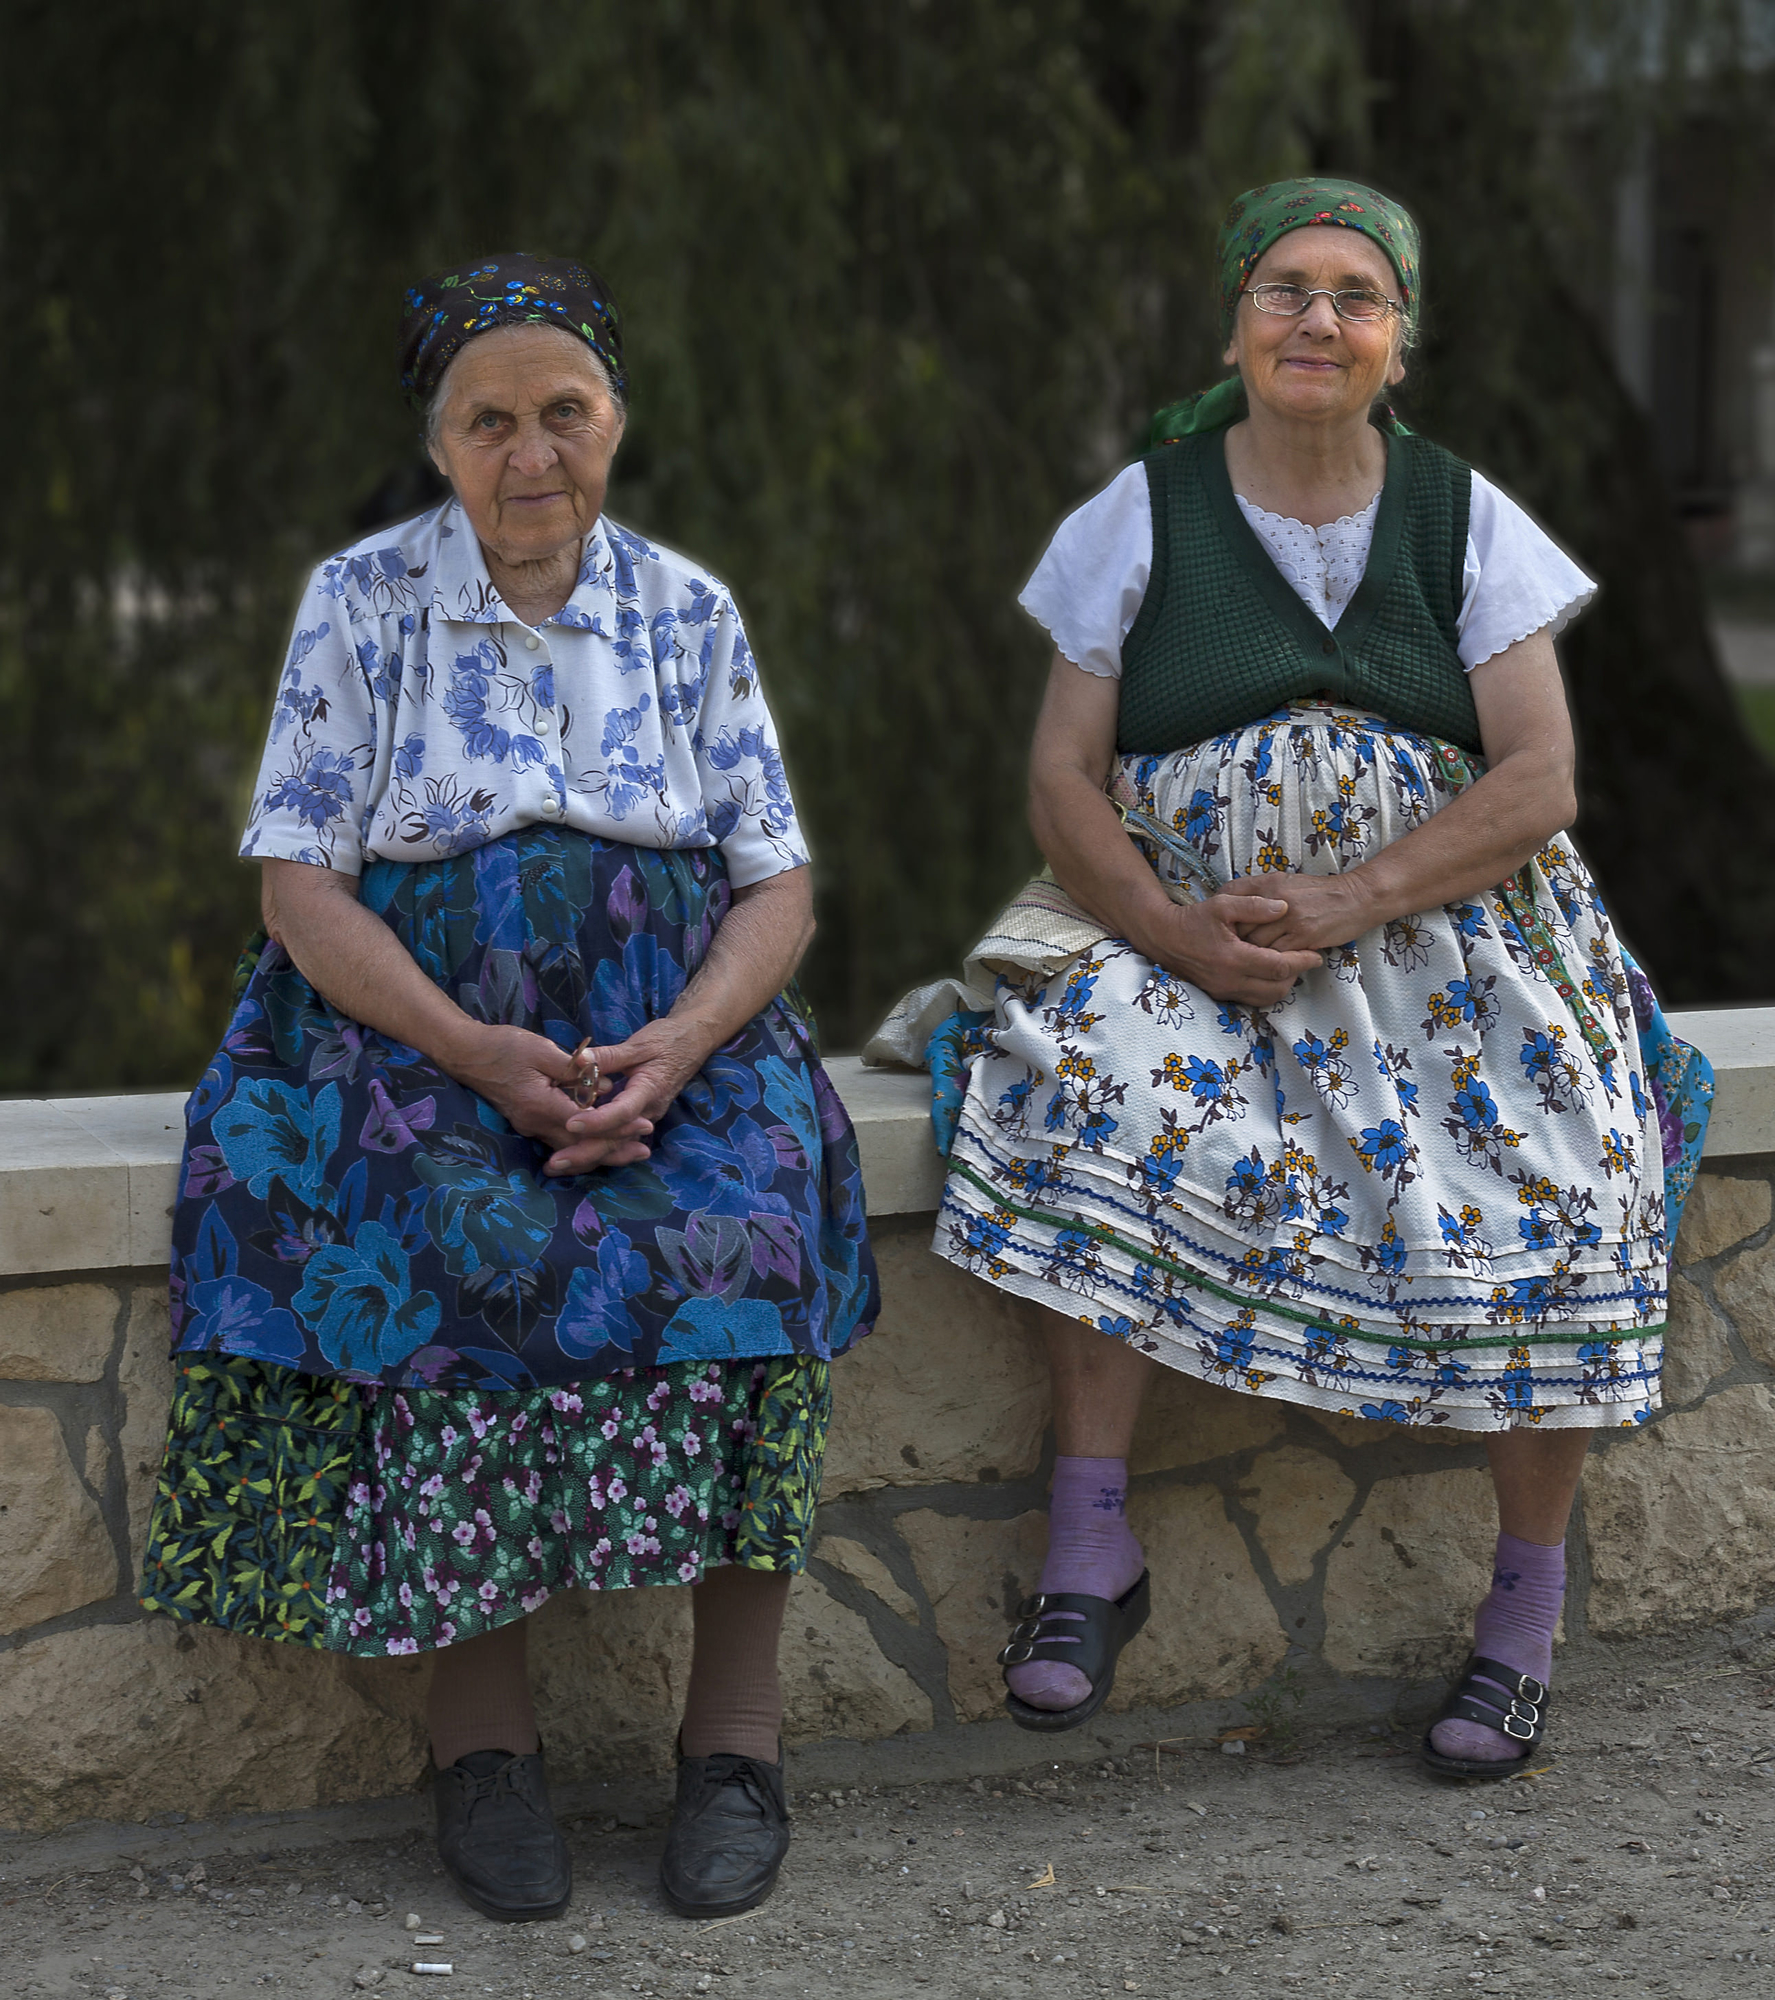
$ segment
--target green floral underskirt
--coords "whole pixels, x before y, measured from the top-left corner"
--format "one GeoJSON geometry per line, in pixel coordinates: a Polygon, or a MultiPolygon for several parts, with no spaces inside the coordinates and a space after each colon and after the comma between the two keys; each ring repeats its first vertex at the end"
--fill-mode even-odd
{"type": "Polygon", "coordinates": [[[141,1603],[184,1620],[364,1657],[432,1650],[526,1616],[559,1588],[616,1589],[697,1581],[706,1568],[726,1564],[789,1573],[805,1566],[831,1409],[828,1363],[802,1356],[644,1367],[567,1387],[513,1392],[366,1387],[312,1377],[245,1356],[178,1356],[168,1438],[145,1549],[141,1603]]]}

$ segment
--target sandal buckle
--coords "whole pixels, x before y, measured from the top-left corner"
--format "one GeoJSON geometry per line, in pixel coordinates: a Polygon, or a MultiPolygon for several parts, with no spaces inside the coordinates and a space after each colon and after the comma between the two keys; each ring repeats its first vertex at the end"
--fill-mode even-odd
{"type": "Polygon", "coordinates": [[[1539,1721],[1538,1708],[1533,1704],[1520,1701],[1513,1698],[1510,1705],[1509,1714],[1513,1717],[1523,1720],[1533,1725],[1539,1721]]]}
{"type": "Polygon", "coordinates": [[[999,1654],[997,1663],[1003,1666],[1012,1666],[1024,1663],[1033,1656],[1033,1645],[1026,1641],[1013,1640],[1004,1647],[999,1654]]]}
{"type": "Polygon", "coordinates": [[[1502,1733],[1517,1741],[1532,1742],[1534,1738],[1534,1729],[1526,1726],[1512,1726],[1522,1724],[1522,1718],[1515,1713],[1515,1705],[1513,1702],[1511,1714],[1505,1716],[1502,1726],[1502,1733]]]}
{"type": "Polygon", "coordinates": [[[1537,1708],[1546,1702],[1548,1695],[1548,1690],[1544,1684],[1526,1675],[1519,1676],[1516,1690],[1517,1694],[1537,1708]]]}
{"type": "Polygon", "coordinates": [[[1030,1618],[1017,1624],[1009,1636],[1012,1642],[1035,1640],[1040,1636],[1040,1628],[1041,1622],[1039,1618],[1030,1618]]]}
{"type": "Polygon", "coordinates": [[[1039,1617],[1046,1607],[1047,1599],[1046,1594],[1035,1594],[1024,1599],[1018,1608],[1017,1616],[1020,1621],[1027,1621],[1039,1617]]]}

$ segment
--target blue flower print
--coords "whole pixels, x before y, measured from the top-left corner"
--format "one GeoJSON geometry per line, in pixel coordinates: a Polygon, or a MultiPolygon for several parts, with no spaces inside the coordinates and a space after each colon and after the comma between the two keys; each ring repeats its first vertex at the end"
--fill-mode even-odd
{"type": "Polygon", "coordinates": [[[413,1157],[413,1172],[433,1189],[426,1208],[426,1228],[442,1250],[447,1270],[461,1278],[483,1270],[516,1271],[528,1269],[547,1246],[555,1224],[554,1206],[546,1192],[538,1189],[532,1176],[422,1152],[413,1157]]]}
{"type": "Polygon", "coordinates": [[[441,1305],[435,1293],[411,1290],[409,1258],[397,1239],[375,1222],[364,1222],[350,1244],[321,1246],[306,1261],[303,1284],[292,1301],[297,1315],[312,1331],[327,1362],[343,1373],[372,1374],[399,1363],[427,1344],[441,1323],[441,1305]]]}
{"type": "Polygon", "coordinates": [[[195,1283],[185,1294],[186,1311],[203,1316],[211,1329],[213,1344],[225,1352],[250,1355],[292,1367],[303,1357],[303,1337],[292,1314],[276,1306],[269,1291],[251,1281],[232,1275],[195,1283]]]}
{"type": "Polygon", "coordinates": [[[398,778],[410,781],[421,776],[424,768],[425,746],[423,736],[410,732],[394,753],[393,762],[394,775],[398,778]]]}
{"type": "Polygon", "coordinates": [[[355,766],[353,756],[318,747],[304,754],[296,766],[269,790],[262,801],[265,811],[289,811],[302,823],[320,832],[342,818],[356,795],[350,778],[355,766]]]}
{"type": "Polygon", "coordinates": [[[1411,1158],[1411,1145],[1402,1125],[1393,1119],[1383,1119],[1375,1126],[1363,1129],[1355,1149],[1364,1169],[1391,1176],[1411,1158]]]}
{"type": "Polygon", "coordinates": [[[262,1201],[279,1181],[310,1206],[320,1206],[330,1196],[326,1170],[340,1142],[341,1100],[339,1085],[330,1082],[312,1095],[272,1076],[243,1079],[228,1102],[212,1118],[211,1129],[232,1175],[262,1201]]]}

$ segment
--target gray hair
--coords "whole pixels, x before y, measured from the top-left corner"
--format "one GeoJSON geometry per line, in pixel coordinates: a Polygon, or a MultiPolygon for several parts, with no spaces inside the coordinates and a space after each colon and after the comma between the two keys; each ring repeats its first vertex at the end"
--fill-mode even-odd
{"type": "MultiPolygon", "coordinates": [[[[451,359],[440,377],[424,410],[423,435],[427,449],[436,450],[441,429],[443,411],[447,401],[454,368],[473,342],[466,342],[451,359]]],[[[551,326],[546,322],[536,322],[572,343],[588,363],[616,410],[619,418],[626,420],[626,399],[618,390],[604,362],[589,345],[564,328],[551,326]]]]}

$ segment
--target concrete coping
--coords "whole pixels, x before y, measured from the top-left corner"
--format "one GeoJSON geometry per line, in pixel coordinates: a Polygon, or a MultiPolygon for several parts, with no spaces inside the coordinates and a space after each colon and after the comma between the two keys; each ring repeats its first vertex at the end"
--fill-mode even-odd
{"type": "MultiPolygon", "coordinates": [[[[0,1101],[0,1276],[149,1267],[166,1264],[183,1129],[184,1092],[0,1101]]],[[[871,1215],[928,1214],[938,1206],[944,1171],[930,1129],[928,1079],[921,1073],[865,1070],[857,1057],[835,1057],[826,1067],[857,1128],[871,1215]]],[[[1704,1050],[1716,1069],[1718,1092],[1705,1151],[1713,1159],[1775,1153],[1775,1007],[1694,1010],[1669,1016],[1674,1032],[1704,1050]]]]}

